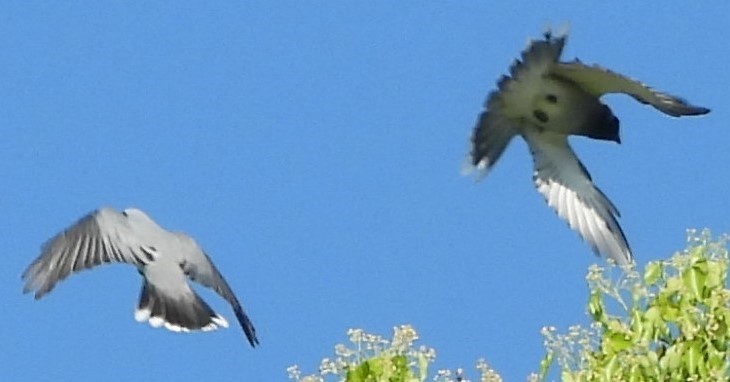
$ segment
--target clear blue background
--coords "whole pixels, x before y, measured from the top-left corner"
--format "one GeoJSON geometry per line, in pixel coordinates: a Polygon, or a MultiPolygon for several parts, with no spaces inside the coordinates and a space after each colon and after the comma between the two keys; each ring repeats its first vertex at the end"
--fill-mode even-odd
{"type": "MultiPolygon", "coordinates": [[[[438,349],[438,368],[471,367],[482,356],[510,382],[536,370],[543,351],[539,328],[585,323],[585,269],[599,259],[545,204],[531,183],[532,164],[524,143],[516,139],[492,173],[481,183],[459,174],[467,142],[486,95],[530,38],[537,38],[547,25],[570,24],[571,35],[563,58],[599,63],[714,110],[707,117],[672,119],[623,95],[605,97],[622,122],[623,145],[575,138],[572,143],[596,182],[623,212],[621,222],[640,265],[683,248],[686,227],[710,227],[715,233],[730,232],[728,154],[730,138],[727,3],[535,3],[362,1],[154,2],[41,2],[5,1],[0,12],[0,172],[2,176],[0,242],[4,256],[0,293],[6,311],[0,330],[0,352],[3,381],[152,380],[283,381],[291,363],[311,373],[351,326],[389,335],[393,326],[409,322],[421,333],[422,343],[438,349]],[[40,244],[83,215],[101,205],[143,208],[165,227],[190,233],[204,246],[241,299],[257,327],[262,347],[251,350],[238,327],[207,334],[175,334],[133,321],[141,280],[130,266],[107,266],[71,277],[40,302],[21,292],[20,274],[38,254],[40,244]]],[[[233,320],[229,306],[207,290],[202,294],[220,313],[233,320]]]]}

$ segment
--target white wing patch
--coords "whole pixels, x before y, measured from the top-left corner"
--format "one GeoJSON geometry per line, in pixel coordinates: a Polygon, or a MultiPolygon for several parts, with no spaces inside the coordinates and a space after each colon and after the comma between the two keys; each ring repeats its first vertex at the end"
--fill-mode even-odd
{"type": "Polygon", "coordinates": [[[708,108],[693,105],[681,98],[655,90],[643,83],[596,65],[588,66],[579,61],[561,62],[560,58],[567,39],[567,31],[555,34],[548,30],[543,35],[543,39],[531,41],[509,68],[509,74],[501,76],[497,83],[497,89],[489,93],[485,106],[472,133],[468,162],[461,173],[477,172],[478,179],[484,177],[498,160],[514,136],[521,135],[528,143],[532,152],[535,165],[534,181],[538,191],[543,195],[550,207],[589,243],[594,251],[622,265],[633,261],[627,240],[617,220],[619,213],[607,197],[593,184],[589,174],[569,146],[567,136],[578,135],[620,143],[618,120],[608,106],[601,103],[599,98],[606,93],[624,93],[670,116],[702,115],[710,112],[708,108]]]}
{"type": "Polygon", "coordinates": [[[542,194],[549,206],[590,244],[594,251],[622,265],[631,263],[632,255],[623,232],[616,219],[619,214],[614,206],[599,189],[594,186],[588,173],[568,145],[566,136],[560,134],[528,132],[525,137],[533,154],[535,165],[534,181],[538,191],[542,194]]]}

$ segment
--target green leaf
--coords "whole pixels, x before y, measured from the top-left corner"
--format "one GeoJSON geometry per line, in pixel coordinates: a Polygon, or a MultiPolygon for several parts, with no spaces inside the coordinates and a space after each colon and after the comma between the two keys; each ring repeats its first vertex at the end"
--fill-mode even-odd
{"type": "Polygon", "coordinates": [[[552,363],[554,355],[552,351],[548,350],[544,358],[540,361],[540,365],[538,375],[538,380],[543,381],[546,377],[549,370],[549,368],[552,363]]]}
{"type": "Polygon", "coordinates": [[[605,317],[604,307],[602,297],[600,291],[592,290],[589,298],[588,309],[594,321],[599,322],[604,322],[606,318],[605,317]]]}
{"type": "Polygon", "coordinates": [[[707,273],[707,277],[705,283],[705,287],[710,290],[715,290],[722,289],[725,285],[725,277],[727,274],[727,265],[720,262],[713,262],[712,266],[708,266],[707,273]]]}
{"type": "Polygon", "coordinates": [[[428,373],[428,360],[425,355],[419,352],[418,358],[419,374],[419,381],[423,382],[427,379],[428,373]]]}
{"type": "Polygon", "coordinates": [[[645,269],[644,278],[644,282],[649,285],[653,285],[661,277],[663,269],[661,262],[649,262],[645,269]]]}
{"type": "Polygon", "coordinates": [[[608,345],[613,352],[619,352],[629,348],[633,343],[631,336],[624,333],[618,332],[612,332],[607,334],[608,338],[608,345]]]}
{"type": "MultiPolygon", "coordinates": [[[[561,381],[566,382],[576,382],[577,380],[578,379],[574,378],[573,374],[571,373],[567,370],[563,370],[563,371],[561,374],[561,381]]],[[[540,380],[544,380],[544,377],[540,379],[540,380]]]]}
{"type": "Polygon", "coordinates": [[[384,363],[382,358],[373,358],[369,360],[364,363],[369,365],[369,375],[371,378],[375,378],[380,376],[383,375],[384,367],[384,363]]]}
{"type": "Polygon", "coordinates": [[[603,374],[603,380],[610,381],[614,380],[614,376],[619,369],[620,365],[618,355],[613,355],[604,367],[603,374]]]}
{"type": "Polygon", "coordinates": [[[688,288],[692,296],[696,299],[702,298],[706,279],[707,279],[707,264],[706,260],[700,260],[687,270],[684,273],[682,277],[685,287],[688,288]]]}
{"type": "Polygon", "coordinates": [[[403,355],[397,355],[391,358],[391,373],[388,373],[388,378],[392,380],[394,376],[396,377],[395,381],[405,381],[412,380],[411,375],[411,371],[408,367],[408,362],[407,358],[403,355]]]}
{"type": "Polygon", "coordinates": [[[667,372],[671,373],[679,368],[682,364],[682,353],[681,348],[683,348],[684,343],[679,343],[669,347],[664,355],[660,361],[660,366],[667,372]]]}
{"type": "Polygon", "coordinates": [[[686,353],[685,358],[686,367],[688,374],[692,375],[696,373],[699,364],[701,359],[700,344],[694,340],[692,343],[688,344],[686,353]]]}
{"type": "Polygon", "coordinates": [[[366,361],[353,369],[348,370],[346,377],[346,382],[365,382],[367,377],[369,374],[369,363],[366,361]]]}

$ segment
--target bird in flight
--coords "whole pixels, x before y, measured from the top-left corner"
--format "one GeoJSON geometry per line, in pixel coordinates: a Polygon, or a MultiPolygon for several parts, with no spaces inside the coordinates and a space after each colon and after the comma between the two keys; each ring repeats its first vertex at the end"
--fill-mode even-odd
{"type": "Polygon", "coordinates": [[[568,144],[567,136],[576,135],[620,143],[619,121],[608,106],[598,99],[606,93],[623,93],[672,117],[708,114],[709,109],[692,105],[683,99],[653,89],[645,84],[596,65],[585,65],[581,61],[561,62],[560,57],[566,41],[566,35],[555,36],[548,30],[541,40],[531,42],[509,69],[509,75],[502,76],[497,83],[498,89],[489,94],[485,103],[485,110],[480,114],[472,135],[468,167],[484,176],[497,161],[514,136],[520,135],[527,143],[534,161],[533,180],[538,191],[552,208],[592,247],[593,251],[615,261],[619,266],[633,262],[631,250],[617,219],[620,215],[617,209],[602,191],[594,185],[590,175],[568,144]]]}
{"type": "Polygon", "coordinates": [[[139,302],[135,312],[135,319],[140,322],[147,321],[154,327],[162,326],[174,332],[207,331],[229,326],[226,319],[216,313],[189,285],[188,279],[195,281],[215,291],[230,304],[250,344],[255,347],[259,343],[252,323],[228,284],[210,259],[192,238],[182,233],[166,231],[141,210],[132,208],[119,212],[110,208],[102,208],[88,214],[43,245],[39,256],[23,273],[24,293],[35,292],[35,299],[39,299],[52,290],[58,282],[75,272],[106,263],[126,263],[135,266],[143,279],[143,283],[139,302]]]}

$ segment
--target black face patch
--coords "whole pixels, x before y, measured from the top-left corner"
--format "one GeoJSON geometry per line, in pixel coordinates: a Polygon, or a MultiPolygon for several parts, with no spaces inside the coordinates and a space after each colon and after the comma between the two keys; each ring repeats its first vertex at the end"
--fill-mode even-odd
{"type": "Polygon", "coordinates": [[[533,111],[533,116],[539,121],[543,123],[545,123],[549,121],[549,118],[547,114],[543,111],[538,109],[533,111]]]}
{"type": "Polygon", "coordinates": [[[557,103],[557,96],[553,94],[547,94],[545,98],[546,98],[547,101],[554,104],[557,103]]]}

